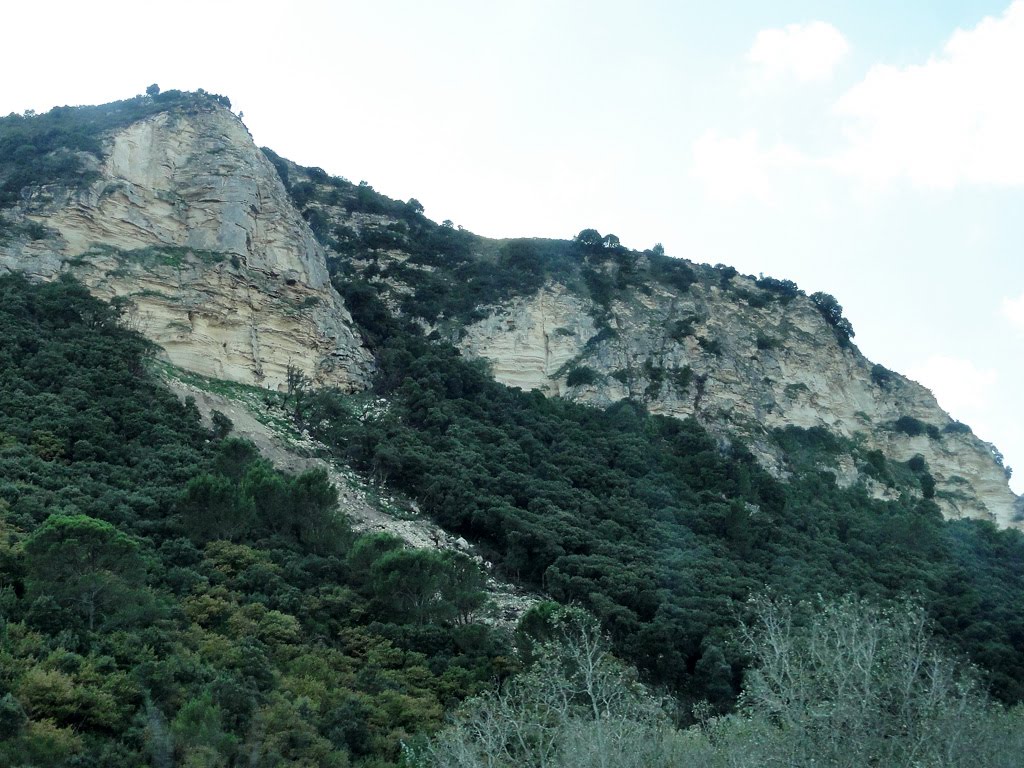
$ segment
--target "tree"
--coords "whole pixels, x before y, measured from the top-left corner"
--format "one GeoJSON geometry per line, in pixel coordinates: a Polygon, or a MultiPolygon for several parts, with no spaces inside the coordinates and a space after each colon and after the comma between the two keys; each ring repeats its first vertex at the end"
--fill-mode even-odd
{"type": "Polygon", "coordinates": [[[158,84],[155,83],[150,85],[146,89],[146,94],[152,97],[159,95],[161,89],[158,84]]]}
{"type": "Polygon", "coordinates": [[[634,672],[613,657],[595,619],[579,609],[563,609],[550,617],[557,640],[543,644],[533,667],[497,691],[470,699],[458,710],[453,723],[417,754],[409,754],[412,764],[424,768],[509,768],[521,766],[543,766],[547,768],[667,768],[676,764],[671,750],[672,734],[659,701],[637,683],[634,672]]]}
{"type": "Polygon", "coordinates": [[[809,298],[828,323],[833,327],[842,346],[846,346],[855,335],[852,325],[843,315],[843,308],[834,297],[829,294],[821,292],[815,292],[809,298]]]}
{"type": "Polygon", "coordinates": [[[286,368],[286,394],[284,400],[285,405],[290,399],[294,399],[294,406],[293,411],[296,416],[301,415],[301,407],[310,387],[311,381],[309,377],[296,365],[289,361],[286,368]]]}
{"type": "Polygon", "coordinates": [[[575,242],[580,245],[587,247],[597,247],[602,245],[603,239],[600,233],[594,229],[584,229],[578,233],[575,238],[575,242]]]}
{"type": "Polygon", "coordinates": [[[419,624],[447,620],[455,617],[454,606],[446,600],[443,591],[447,581],[446,564],[438,552],[420,549],[398,549],[384,554],[374,562],[371,568],[373,589],[379,600],[388,605],[388,609],[404,620],[419,624]]]}
{"type": "Polygon", "coordinates": [[[219,768],[227,765],[229,759],[235,751],[235,739],[224,731],[221,710],[213,701],[211,694],[207,691],[200,696],[185,703],[178,712],[170,726],[170,731],[173,736],[181,760],[180,764],[192,768],[219,768]]]}
{"type": "MultiPolygon", "coordinates": [[[[754,663],[741,697],[741,710],[764,730],[760,755],[754,756],[758,765],[812,766],[964,766],[999,765],[1013,745],[998,744],[1003,737],[992,731],[1001,723],[1002,713],[987,701],[973,671],[944,655],[932,640],[923,608],[905,601],[884,609],[854,598],[815,605],[792,606],[788,601],[761,596],[751,600],[752,616],[741,625],[740,637],[754,663]]],[[[1017,750],[1023,740],[1016,736],[1017,750]]]]}
{"type": "Polygon", "coordinates": [[[137,585],[145,581],[146,567],[136,541],[107,522],[79,514],[75,515],[53,515],[26,540],[27,587],[34,596],[50,596],[85,619],[88,630],[93,631],[99,622],[115,614],[123,607],[125,599],[138,591],[137,585]]]}
{"type": "Polygon", "coordinates": [[[190,480],[180,506],[185,527],[190,536],[201,541],[223,538],[234,540],[250,529],[255,520],[255,509],[252,499],[240,493],[236,481],[222,475],[203,474],[190,480]]]}

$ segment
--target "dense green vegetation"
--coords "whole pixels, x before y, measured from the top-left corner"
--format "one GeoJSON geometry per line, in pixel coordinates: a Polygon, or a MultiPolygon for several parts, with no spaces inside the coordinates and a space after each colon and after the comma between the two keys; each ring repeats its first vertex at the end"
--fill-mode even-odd
{"type": "MultiPolygon", "coordinates": [[[[0,277],[0,677],[0,764],[16,766],[270,766],[521,765],[538,738],[550,748],[548,765],[618,764],[719,765],[896,764],[911,752],[924,765],[1005,765],[946,739],[963,734],[993,755],[1019,730],[982,692],[1008,703],[1024,700],[1024,537],[977,521],[944,522],[932,499],[936,486],[923,459],[889,463],[879,451],[858,455],[867,476],[915,492],[890,503],[871,499],[863,487],[841,489],[823,465],[849,447],[824,430],[781,429],[775,436],[793,475],[785,484],[767,475],[741,443],[716,440],[695,422],[651,417],[637,401],[597,410],[504,387],[434,334],[424,338],[418,319],[452,332],[491,303],[532,292],[553,278],[590,297],[603,341],[615,333],[607,322],[612,301],[659,284],[682,292],[701,279],[757,307],[803,295],[793,282],[762,277],[740,289],[730,267],[700,268],[666,257],[660,246],[639,253],[590,228],[570,240],[484,241],[450,223],[433,224],[417,201],[399,202],[316,169],[299,169],[266,150],[314,233],[330,248],[333,277],[379,363],[375,389],[389,407],[357,414],[342,393],[293,391],[277,402],[370,479],[409,494],[438,522],[476,542],[499,574],[579,607],[567,632],[551,602],[527,614],[515,638],[473,621],[484,600],[484,573],[462,555],[407,549],[388,535],[355,536],[337,513],[335,493],[322,472],[290,477],[273,469],[216,414],[208,430],[192,402],[179,403],[150,372],[148,344],[120,324],[119,306],[101,304],[70,280],[36,287],[15,276],[0,277]],[[458,762],[448,748],[472,752],[486,714],[491,726],[521,722],[529,737],[493,762],[458,762]],[[832,640],[863,637],[849,628],[873,630],[880,653],[856,693],[837,689],[857,651],[832,640]],[[741,619],[747,598],[764,590],[815,603],[821,621],[773,603],[752,623],[741,619]],[[927,700],[918,677],[899,677],[907,648],[925,649],[938,694],[927,700]],[[978,664],[977,676],[918,641],[926,613],[947,651],[978,664]],[[653,698],[600,643],[602,633],[669,701],[653,698]],[[871,607],[915,598],[910,625],[871,607]],[[771,670],[781,659],[798,689],[780,687],[771,670]],[[460,712],[450,729],[430,740],[452,710],[460,712]],[[392,282],[416,287],[413,293],[385,293],[392,282]],[[700,726],[680,733],[673,724],[692,719],[700,726]]],[[[0,120],[0,207],[15,203],[27,185],[84,183],[104,132],[168,107],[198,109],[223,97],[148,89],[146,98],[0,120]]],[[[668,371],[646,360],[647,395],[692,384],[692,370],[668,371]]],[[[818,293],[809,298],[845,346],[854,333],[834,297],[818,293]]],[[[938,428],[904,416],[892,429],[938,439],[938,428]]],[[[567,373],[575,386],[594,384],[598,372],[579,363],[567,373]]],[[[671,333],[693,335],[695,318],[682,318],[671,333]]],[[[893,385],[892,374],[880,368],[871,375],[880,388],[893,385]]],[[[720,341],[699,339],[708,354],[722,354],[720,341]]],[[[177,258],[176,253],[138,253],[137,258],[177,258]]]]}
{"type": "Polygon", "coordinates": [[[394,765],[403,738],[439,726],[445,709],[513,668],[507,641],[482,625],[467,622],[482,604],[482,573],[464,556],[408,550],[386,535],[355,538],[336,512],[334,490],[323,473],[283,476],[258,457],[251,445],[226,435],[231,424],[222,416],[208,432],[193,404],[179,402],[147,370],[148,343],[119,326],[118,310],[89,297],[84,288],[68,280],[38,287],[10,275],[0,278],[0,525],[0,764],[14,766],[264,765],[281,766],[394,765]]]}
{"type": "MultiPolygon", "coordinates": [[[[622,402],[602,411],[501,386],[492,380],[482,364],[463,360],[453,348],[425,340],[416,328],[387,315],[363,285],[362,301],[350,305],[370,337],[378,340],[378,391],[392,402],[380,419],[358,420],[330,392],[313,399],[308,417],[311,427],[358,469],[416,497],[437,521],[481,544],[505,575],[537,586],[559,601],[582,604],[602,620],[619,653],[678,695],[726,706],[738,690],[745,654],[728,643],[724,629],[733,623],[733,603],[766,586],[797,598],[854,593],[878,599],[917,594],[948,639],[989,671],[993,691],[1003,700],[1018,701],[1024,694],[1024,609],[1017,598],[1024,588],[1024,542],[1020,534],[977,521],[945,522],[931,500],[906,497],[890,503],[870,499],[863,487],[839,488],[832,474],[816,469],[818,460],[839,448],[825,430],[790,430],[780,436],[796,475],[786,484],[771,479],[739,442],[722,447],[695,423],[651,416],[637,402],[622,402]]],[[[926,467],[888,466],[882,457],[878,472],[904,472],[907,485],[924,488],[930,479],[926,467]]]]}

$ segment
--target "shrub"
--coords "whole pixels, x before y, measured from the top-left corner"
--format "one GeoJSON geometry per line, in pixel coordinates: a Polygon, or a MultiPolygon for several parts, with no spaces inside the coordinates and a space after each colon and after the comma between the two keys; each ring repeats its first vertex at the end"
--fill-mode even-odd
{"type": "Polygon", "coordinates": [[[843,308],[834,297],[829,294],[821,292],[816,292],[809,297],[812,302],[826,321],[834,330],[841,347],[846,347],[855,335],[852,325],[842,314],[843,308]]]}
{"type": "Polygon", "coordinates": [[[698,338],[698,343],[703,350],[707,353],[719,356],[722,354],[722,346],[719,340],[715,339],[709,339],[701,337],[702,338],[698,338]]]}
{"type": "Polygon", "coordinates": [[[693,372],[691,367],[687,365],[680,368],[674,369],[669,372],[669,376],[672,383],[677,392],[681,392],[689,387],[693,379],[693,372]]]}
{"type": "Polygon", "coordinates": [[[588,386],[596,384],[601,378],[599,373],[593,369],[587,366],[577,366],[570,371],[567,376],[566,381],[567,386],[571,387],[580,386],[588,386]]]}
{"type": "Polygon", "coordinates": [[[885,388],[892,382],[893,372],[880,364],[876,364],[872,367],[870,376],[873,383],[881,388],[885,388]]]}
{"type": "Polygon", "coordinates": [[[925,434],[927,430],[927,425],[920,420],[910,416],[902,416],[893,425],[895,430],[911,437],[916,437],[925,434]]]}
{"type": "Polygon", "coordinates": [[[959,421],[954,420],[945,426],[942,431],[949,434],[970,434],[972,431],[968,425],[959,421]]]}
{"type": "Polygon", "coordinates": [[[781,280],[770,277],[762,277],[755,281],[755,286],[772,294],[782,303],[787,303],[800,294],[800,290],[795,282],[788,280],[781,280]]]}

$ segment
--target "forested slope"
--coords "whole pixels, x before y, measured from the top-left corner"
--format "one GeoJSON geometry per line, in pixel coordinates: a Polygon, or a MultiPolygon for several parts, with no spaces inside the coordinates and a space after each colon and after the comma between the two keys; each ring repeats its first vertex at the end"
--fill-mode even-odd
{"type": "MultiPolygon", "coordinates": [[[[910,766],[923,734],[985,734],[989,746],[1016,727],[999,705],[1024,701],[1024,535],[980,520],[943,520],[930,467],[921,455],[897,460],[818,427],[764,429],[786,478],[773,476],[736,433],[709,433],[698,420],[653,416],[648,410],[666,390],[702,395],[702,373],[645,359],[621,373],[630,395],[603,409],[500,385],[483,360],[470,360],[458,349],[465,327],[486,317],[490,305],[528,296],[554,281],[588,298],[586,355],[617,338],[615,304],[685,294],[697,283],[746,307],[782,306],[800,294],[794,284],[770,278],[740,281],[729,267],[695,267],[653,249],[638,254],[589,229],[571,241],[490,241],[425,218],[417,201],[402,202],[266,153],[291,196],[282,203],[312,243],[293,203],[326,249],[333,285],[351,314],[334,317],[373,354],[375,408],[354,408],[361,395],[311,385],[309,372],[280,358],[281,392],[267,391],[263,403],[313,435],[372,484],[403,493],[445,529],[474,543],[496,574],[549,596],[512,633],[479,623],[485,574],[462,554],[407,548],[387,535],[354,536],[322,471],[290,476],[275,470],[220,417],[204,428],[195,406],[168,393],[147,363],[158,350],[134,331],[126,300],[103,303],[66,275],[42,286],[15,274],[0,276],[0,762],[14,766],[394,766],[444,757],[486,713],[511,702],[533,733],[504,764],[513,765],[556,730],[568,739],[600,732],[577,687],[588,643],[606,660],[631,733],[711,749],[720,713],[740,713],[723,739],[764,740],[765,765],[811,764],[829,754],[854,766],[856,738],[883,724],[864,761],[895,753],[910,766]],[[842,646],[810,647],[820,636],[838,637],[857,624],[873,628],[887,650],[871,670],[871,711],[853,724],[843,707],[818,707],[844,662],[842,646]],[[752,595],[790,623],[793,653],[814,656],[800,680],[803,709],[775,706],[768,659],[746,611],[752,595]],[[896,720],[893,680],[903,680],[922,709],[896,720]],[[549,719],[536,696],[563,695],[565,723],[549,719]],[[842,456],[856,457],[859,477],[840,485],[835,468],[842,456]],[[586,629],[553,650],[567,615],[586,629]],[[908,658],[938,660],[903,678],[896,667],[908,658]],[[923,637],[934,627],[941,652],[900,642],[923,637]],[[604,634],[622,662],[606,656],[604,634]],[[455,710],[454,724],[430,742],[455,710]]],[[[64,262],[46,250],[62,241],[41,222],[47,207],[25,208],[25,192],[53,185],[72,197],[93,182],[111,132],[163,110],[218,112],[221,97],[175,93],[96,108],[54,110],[43,122],[12,115],[0,127],[0,240],[21,256],[53,255],[53,276],[102,256],[95,248],[64,262]]],[[[834,298],[802,297],[812,321],[844,355],[852,334],[834,298]]],[[[659,330],[711,360],[728,346],[694,330],[708,319],[686,316],[659,330]]],[[[578,357],[559,374],[571,388],[620,380],[578,357]]],[[[199,268],[202,255],[183,247],[145,253],[165,259],[163,276],[199,268]]],[[[220,252],[201,267],[231,283],[241,267],[220,252]]],[[[904,437],[952,441],[937,426],[907,419],[904,437]]],[[[582,765],[583,740],[559,745],[561,765],[582,765]]],[[[925,765],[970,765],[971,752],[953,744],[957,761],[928,756],[925,765]]],[[[697,759],[684,749],[665,765],[736,765],[697,759]]],[[[300,319],[315,303],[290,301],[285,314],[300,319]]],[[[866,385],[881,390],[895,375],[881,368],[866,385]]],[[[287,279],[269,270],[276,292],[292,290],[287,279]]],[[[167,305],[194,321],[175,296],[159,297],[167,305]]],[[[777,340],[751,337],[750,344],[766,353],[777,340]]],[[[610,754],[591,750],[596,766],[610,754]]]]}
{"type": "Polygon", "coordinates": [[[947,639],[988,670],[995,694],[1009,702],[1024,697],[1024,604],[1024,536],[980,521],[944,521],[933,502],[908,495],[890,503],[869,498],[863,487],[839,488],[832,474],[815,468],[818,455],[839,449],[826,431],[791,429],[779,437],[796,472],[785,484],[770,477],[738,441],[723,449],[696,423],[649,415],[638,402],[623,402],[603,411],[506,387],[491,380],[482,363],[464,361],[452,347],[426,340],[416,324],[390,318],[375,301],[368,299],[353,315],[366,324],[368,337],[385,339],[378,348],[378,391],[392,402],[379,420],[355,420],[331,393],[322,393],[309,405],[308,425],[359,469],[414,496],[440,523],[483,545],[508,579],[523,579],[565,603],[577,602],[595,613],[616,642],[617,651],[680,696],[727,705],[738,690],[745,657],[728,641],[737,602],[767,587],[797,599],[854,593],[882,601],[913,594],[927,607],[947,639]]]}
{"type": "Polygon", "coordinates": [[[440,725],[446,707],[505,674],[512,664],[507,642],[483,625],[465,623],[482,602],[482,575],[466,557],[408,550],[387,536],[353,537],[337,511],[335,492],[321,472],[292,477],[273,471],[245,442],[202,428],[195,408],[179,403],[145,367],[150,344],[120,326],[118,313],[69,280],[38,286],[9,275],[0,279],[0,562],[0,763],[13,766],[262,765],[391,765],[404,738],[440,725]]]}

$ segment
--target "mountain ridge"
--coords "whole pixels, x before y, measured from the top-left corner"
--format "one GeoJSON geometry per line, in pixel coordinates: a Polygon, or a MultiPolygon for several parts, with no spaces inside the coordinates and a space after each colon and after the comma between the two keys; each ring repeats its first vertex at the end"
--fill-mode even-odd
{"type": "Polygon", "coordinates": [[[1015,527],[1021,517],[996,452],[948,416],[924,388],[861,357],[841,324],[845,322],[834,298],[825,312],[789,281],[742,276],[730,268],[670,259],[656,248],[642,253],[623,248],[616,237],[585,229],[574,241],[491,240],[425,218],[417,201],[391,201],[365,184],[355,185],[257,150],[241,122],[222,102],[210,99],[173,104],[103,133],[100,153],[85,155],[85,185],[48,185],[27,192],[7,215],[8,228],[20,232],[0,247],[0,266],[48,279],[68,270],[103,298],[122,296],[132,303],[133,320],[174,362],[199,373],[279,389],[289,388],[289,376],[350,390],[367,388],[374,363],[336,289],[350,296],[352,283],[373,285],[395,313],[411,315],[469,355],[488,360],[498,381],[599,406],[634,398],[654,413],[697,418],[722,440],[744,439],[762,463],[780,478],[791,470],[774,430],[828,428],[843,443],[820,468],[833,473],[840,484],[863,482],[876,498],[894,498],[905,491],[935,501],[947,517],[979,517],[1015,527]]]}

